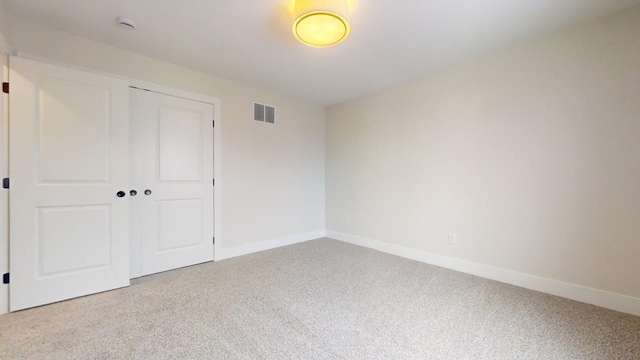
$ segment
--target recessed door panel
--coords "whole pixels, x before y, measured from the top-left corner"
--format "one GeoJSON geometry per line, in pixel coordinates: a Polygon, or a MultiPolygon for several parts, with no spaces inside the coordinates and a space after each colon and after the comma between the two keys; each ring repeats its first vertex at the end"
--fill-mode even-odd
{"type": "Polygon", "coordinates": [[[213,260],[213,119],[213,105],[136,89],[131,89],[131,186],[141,194],[132,202],[132,257],[131,264],[133,276],[141,276],[213,260]],[[145,195],[147,188],[151,193],[145,195]]]}
{"type": "Polygon", "coordinates": [[[18,310],[129,285],[129,198],[116,196],[117,191],[125,191],[129,189],[128,110],[128,90],[127,81],[19,58],[11,58],[10,131],[10,170],[11,178],[10,201],[10,311],[18,310]]]}
{"type": "Polygon", "coordinates": [[[38,163],[41,182],[62,182],[66,183],[81,182],[107,182],[109,175],[109,151],[110,93],[109,88],[88,84],[74,82],[53,78],[41,77],[37,81],[39,106],[38,110],[39,156],[38,163]]]}
{"type": "Polygon", "coordinates": [[[196,109],[161,106],[159,113],[159,181],[202,181],[202,172],[203,168],[202,159],[203,154],[202,121],[204,114],[196,109]]]}
{"type": "Polygon", "coordinates": [[[110,217],[110,205],[84,206],[50,207],[40,208],[38,221],[39,227],[39,246],[38,250],[40,261],[38,273],[40,277],[66,274],[78,271],[85,271],[110,265],[110,256],[109,245],[110,231],[109,227],[110,217]],[[72,253],[79,253],[83,256],[68,257],[72,253]]]}
{"type": "Polygon", "coordinates": [[[202,245],[203,240],[202,213],[202,199],[187,199],[183,200],[169,200],[158,202],[159,217],[158,222],[160,227],[159,232],[160,236],[159,247],[159,252],[173,251],[189,247],[202,245]]]}

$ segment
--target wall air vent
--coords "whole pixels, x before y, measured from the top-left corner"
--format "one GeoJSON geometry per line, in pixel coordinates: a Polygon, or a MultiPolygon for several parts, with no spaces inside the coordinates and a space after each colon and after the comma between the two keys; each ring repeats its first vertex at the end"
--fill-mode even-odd
{"type": "Polygon", "coordinates": [[[271,124],[275,124],[276,118],[276,111],[275,107],[257,103],[254,103],[254,120],[256,121],[263,122],[271,124]]]}

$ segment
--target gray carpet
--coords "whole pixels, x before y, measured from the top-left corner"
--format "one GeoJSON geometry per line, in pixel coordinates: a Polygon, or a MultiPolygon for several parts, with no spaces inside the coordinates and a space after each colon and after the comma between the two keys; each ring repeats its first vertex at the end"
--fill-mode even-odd
{"type": "Polygon", "coordinates": [[[323,239],[229,260],[181,269],[135,280],[131,287],[24,311],[0,316],[0,359],[591,359],[640,359],[640,318],[396,257],[327,239],[323,239]]]}

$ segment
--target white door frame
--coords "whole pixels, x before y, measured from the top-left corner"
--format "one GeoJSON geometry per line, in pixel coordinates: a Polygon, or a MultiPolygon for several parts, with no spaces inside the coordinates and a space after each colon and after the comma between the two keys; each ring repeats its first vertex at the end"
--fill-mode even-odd
{"type": "MultiPolygon", "coordinates": [[[[214,234],[215,238],[214,253],[214,261],[220,260],[221,253],[220,249],[223,242],[222,231],[222,188],[224,184],[222,174],[222,120],[221,99],[214,97],[195,93],[145,81],[83,67],[32,55],[17,51],[14,56],[66,67],[128,80],[130,86],[146,89],[158,93],[207,103],[214,105],[214,118],[215,122],[214,135],[214,176],[215,180],[214,195],[214,234]]],[[[0,103],[0,172],[1,178],[10,177],[8,173],[8,135],[5,131],[8,126],[8,96],[2,96],[0,103]]],[[[8,234],[0,233],[0,275],[9,271],[8,267],[9,261],[8,246],[10,242],[8,234]]],[[[9,286],[0,283],[0,315],[8,312],[9,286]]],[[[8,193],[7,196],[0,196],[0,218],[0,224],[8,224],[8,193]]],[[[2,66],[8,63],[8,55],[0,54],[3,59],[0,63],[0,76],[3,81],[7,81],[8,67],[4,66],[6,74],[2,74],[2,66]]]]}

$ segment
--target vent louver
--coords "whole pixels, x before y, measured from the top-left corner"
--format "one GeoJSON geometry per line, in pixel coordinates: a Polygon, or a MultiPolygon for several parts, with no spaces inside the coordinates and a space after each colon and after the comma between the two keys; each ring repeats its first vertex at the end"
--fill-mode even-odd
{"type": "Polygon", "coordinates": [[[272,124],[275,124],[275,108],[270,106],[265,106],[266,111],[265,112],[265,122],[272,124]]]}
{"type": "Polygon", "coordinates": [[[276,111],[275,107],[257,103],[254,103],[254,121],[264,122],[271,124],[275,124],[276,120],[276,111]]]}
{"type": "Polygon", "coordinates": [[[254,104],[254,120],[257,121],[264,121],[265,110],[265,106],[261,104],[255,103],[254,104]]]}

